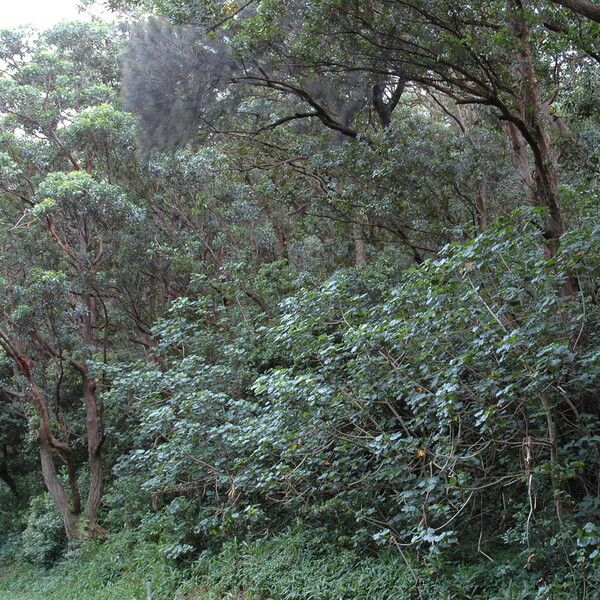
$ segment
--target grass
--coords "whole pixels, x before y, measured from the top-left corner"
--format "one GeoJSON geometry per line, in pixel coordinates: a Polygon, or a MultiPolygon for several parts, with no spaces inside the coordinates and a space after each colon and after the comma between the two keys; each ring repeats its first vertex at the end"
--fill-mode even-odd
{"type": "Polygon", "coordinates": [[[284,533],[270,539],[251,542],[229,541],[218,554],[201,554],[195,562],[182,566],[167,558],[160,544],[136,541],[132,533],[114,536],[106,543],[92,543],[66,557],[50,568],[24,563],[0,565],[0,600],[146,600],[146,584],[150,582],[153,600],[416,600],[420,597],[429,600],[559,600],[598,600],[595,586],[590,586],[585,596],[574,590],[542,589],[538,583],[539,574],[526,572],[519,563],[508,556],[492,564],[438,561],[414,562],[410,569],[397,553],[383,551],[369,555],[359,551],[321,530],[303,529],[284,533]]]}
{"type": "Polygon", "coordinates": [[[154,600],[172,600],[184,574],[171,562],[165,559],[159,547],[152,544],[134,544],[119,540],[108,544],[92,544],[72,555],[50,568],[23,563],[6,565],[0,569],[0,600],[146,600],[146,584],[150,582],[154,600]]]}
{"type": "Polygon", "coordinates": [[[107,543],[92,543],[49,568],[25,563],[9,564],[0,569],[0,600],[146,600],[146,582],[151,584],[152,600],[201,600],[340,599],[407,600],[413,596],[403,592],[409,582],[404,564],[390,557],[360,557],[350,549],[343,549],[307,532],[292,532],[282,536],[253,543],[230,542],[217,554],[204,554],[194,563],[183,568],[165,557],[159,544],[137,543],[134,538],[125,536],[114,538],[107,543]]]}

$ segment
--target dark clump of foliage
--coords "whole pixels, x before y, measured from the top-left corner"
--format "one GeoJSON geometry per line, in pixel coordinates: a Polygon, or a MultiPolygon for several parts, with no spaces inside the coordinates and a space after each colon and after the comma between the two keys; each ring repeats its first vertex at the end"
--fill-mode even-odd
{"type": "Polygon", "coordinates": [[[117,0],[106,3],[123,22],[64,22],[45,32],[0,29],[0,599],[345,599],[595,599],[600,588],[600,153],[598,18],[593,1],[459,1],[117,0]]]}

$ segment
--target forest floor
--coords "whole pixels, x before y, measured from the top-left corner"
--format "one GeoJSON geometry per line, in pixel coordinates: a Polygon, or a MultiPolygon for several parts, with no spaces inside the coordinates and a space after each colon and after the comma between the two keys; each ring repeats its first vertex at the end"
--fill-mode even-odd
{"type": "MultiPolygon", "coordinates": [[[[411,567],[393,552],[383,552],[364,555],[315,537],[315,532],[298,530],[267,540],[227,543],[218,552],[201,554],[187,561],[169,559],[162,544],[116,536],[103,543],[94,542],[69,552],[49,566],[25,562],[19,553],[12,553],[12,563],[0,552],[0,600],[147,600],[149,584],[152,600],[374,600],[452,600],[456,599],[489,600],[530,600],[534,599],[573,600],[584,597],[575,592],[556,593],[540,590],[538,574],[525,571],[513,555],[497,556],[504,576],[484,563],[446,561],[414,562],[411,567]]],[[[599,598],[588,593],[589,600],[599,598]]]]}
{"type": "Polygon", "coordinates": [[[111,581],[102,581],[99,577],[95,582],[88,579],[84,581],[78,581],[77,572],[68,574],[61,570],[50,570],[26,564],[13,564],[3,568],[0,572],[0,600],[130,600],[147,599],[145,583],[128,574],[111,581]]]}

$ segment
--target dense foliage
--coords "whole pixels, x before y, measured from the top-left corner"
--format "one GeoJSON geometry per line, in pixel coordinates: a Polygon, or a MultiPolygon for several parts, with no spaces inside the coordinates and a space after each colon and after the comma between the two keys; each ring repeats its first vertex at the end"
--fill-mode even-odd
{"type": "Polygon", "coordinates": [[[600,202],[599,33],[595,2],[449,1],[123,1],[108,2],[122,23],[63,23],[48,31],[0,30],[0,598],[275,598],[595,598],[600,584],[600,202]]]}

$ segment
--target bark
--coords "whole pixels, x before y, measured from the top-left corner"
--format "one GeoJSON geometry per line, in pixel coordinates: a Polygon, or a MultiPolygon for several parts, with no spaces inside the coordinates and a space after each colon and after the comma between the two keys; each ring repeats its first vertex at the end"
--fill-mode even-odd
{"type": "Polygon", "coordinates": [[[69,483],[73,509],[73,514],[77,516],[81,515],[82,510],[81,495],[80,493],[77,475],[77,466],[70,452],[65,458],[65,461],[67,466],[69,483]]]}
{"type": "Polygon", "coordinates": [[[55,440],[51,430],[47,402],[45,396],[34,381],[29,370],[29,380],[35,408],[38,413],[40,420],[38,432],[38,436],[42,473],[45,485],[57,508],[61,517],[67,538],[71,542],[79,539],[79,532],[77,520],[77,515],[74,514],[72,504],[57,472],[55,460],[55,451],[59,449],[66,451],[70,451],[65,444],[55,440]]]}
{"type": "Polygon", "coordinates": [[[393,111],[397,105],[406,86],[406,80],[400,79],[396,84],[388,100],[386,102],[386,91],[389,86],[385,83],[378,83],[372,87],[372,103],[381,125],[385,128],[391,124],[391,116],[393,111]]]}
{"type": "Polygon", "coordinates": [[[0,346],[13,360],[15,372],[21,372],[29,384],[29,392],[32,405],[38,416],[38,441],[40,453],[42,476],[47,489],[51,496],[60,514],[68,541],[75,541],[79,536],[77,517],[73,512],[69,497],[58,475],[55,460],[55,453],[69,454],[72,450],[67,443],[56,439],[52,432],[49,408],[47,398],[34,379],[32,372],[32,362],[24,353],[18,342],[11,338],[7,332],[0,328],[0,346]]]}
{"type": "MultiPolygon", "coordinates": [[[[83,312],[81,319],[80,337],[82,346],[82,360],[63,355],[63,351],[55,348],[36,332],[32,332],[33,339],[52,356],[61,360],[66,359],[81,375],[86,418],[86,426],[90,485],[85,510],[85,520],[88,529],[85,533],[81,527],[82,504],[77,479],[77,469],[72,450],[67,441],[57,440],[53,435],[48,401],[44,393],[37,384],[32,374],[32,363],[20,349],[18,344],[10,339],[6,332],[0,331],[0,344],[10,354],[18,368],[28,380],[33,404],[39,419],[38,437],[43,480],[61,516],[66,535],[70,542],[76,541],[84,535],[90,535],[98,530],[97,521],[103,493],[103,472],[101,460],[101,450],[103,439],[103,421],[96,390],[97,384],[87,365],[93,354],[95,345],[94,332],[98,325],[96,301],[92,293],[81,297],[83,312]],[[67,466],[70,494],[58,477],[56,458],[61,458],[67,466]]],[[[50,235],[68,257],[77,275],[88,274],[101,255],[101,244],[96,259],[88,260],[92,242],[88,225],[83,214],[78,221],[80,255],[58,236],[50,220],[49,225],[50,235]]],[[[67,438],[66,428],[62,435],[67,438]]]]}
{"type": "Polygon", "coordinates": [[[95,381],[89,381],[84,385],[86,386],[85,397],[88,431],[88,454],[90,477],[90,486],[86,510],[86,515],[92,525],[95,525],[98,517],[103,491],[103,471],[101,459],[101,449],[103,438],[102,434],[101,419],[98,409],[95,391],[96,386],[95,381]]]}
{"type": "Polygon", "coordinates": [[[520,0],[509,0],[509,6],[512,11],[511,28],[519,43],[516,68],[521,85],[521,104],[517,115],[513,122],[529,145],[532,151],[535,169],[534,180],[537,203],[548,208],[549,213],[546,221],[544,234],[546,238],[549,252],[552,256],[556,253],[560,237],[565,229],[558,197],[558,180],[554,152],[549,135],[544,123],[544,106],[541,97],[530,38],[530,31],[524,11],[524,3],[520,0]]]}
{"type": "Polygon", "coordinates": [[[478,188],[478,195],[475,206],[475,214],[477,227],[479,231],[484,231],[488,224],[487,211],[487,187],[485,181],[480,181],[478,188]]]}
{"type": "MultiPolygon", "coordinates": [[[[46,396],[33,379],[30,361],[21,355],[19,362],[21,369],[29,381],[33,404],[39,419],[38,436],[42,473],[45,484],[60,514],[67,538],[71,542],[79,540],[83,533],[80,528],[80,517],[82,512],[81,499],[77,479],[77,471],[72,449],[66,441],[57,440],[52,433],[50,414],[46,396]],[[70,496],[58,476],[56,461],[59,455],[67,465],[69,481],[70,496]]],[[[84,397],[86,405],[88,440],[88,448],[94,448],[93,452],[89,452],[90,488],[86,510],[86,515],[91,527],[95,528],[102,495],[102,468],[100,460],[100,452],[102,433],[95,394],[95,380],[84,377],[84,397]]]]}
{"type": "Polygon", "coordinates": [[[57,473],[52,450],[52,446],[40,430],[39,441],[40,455],[43,479],[46,486],[58,510],[62,520],[67,539],[71,542],[75,541],[79,539],[79,533],[76,515],[74,515],[70,507],[69,499],[61,483],[57,473]]]}
{"type": "Polygon", "coordinates": [[[353,240],[355,248],[355,266],[359,268],[366,266],[366,246],[363,234],[361,224],[353,224],[353,240]]]}
{"type": "MultiPolygon", "coordinates": [[[[103,440],[103,431],[102,418],[97,397],[97,386],[95,378],[91,377],[87,365],[85,365],[82,375],[84,398],[86,413],[87,437],[90,484],[86,508],[86,516],[93,528],[96,524],[103,494],[103,471],[101,459],[101,448],[103,440]]],[[[93,296],[87,296],[85,302],[85,312],[82,322],[82,340],[87,355],[93,346],[93,331],[96,309],[95,302],[93,296]]]]}
{"type": "MultiPolygon", "coordinates": [[[[77,480],[77,471],[72,449],[66,441],[57,440],[52,433],[50,413],[46,396],[33,379],[30,361],[24,357],[20,357],[19,363],[30,384],[33,403],[39,418],[38,436],[43,477],[45,484],[59,511],[68,540],[72,542],[80,539],[83,533],[79,527],[82,510],[81,497],[77,480]],[[69,495],[58,477],[56,463],[56,456],[61,457],[67,466],[70,491],[69,495]]],[[[103,476],[100,455],[102,439],[102,428],[95,391],[96,385],[95,380],[89,377],[87,366],[74,361],[82,376],[87,426],[90,486],[85,515],[92,529],[95,529],[102,496],[102,484],[103,476]]],[[[93,333],[93,320],[87,315],[83,315],[84,330],[93,333]]]]}
{"type": "MultiPolygon", "coordinates": [[[[478,230],[482,231],[486,228],[488,223],[487,204],[487,188],[486,175],[484,174],[477,187],[477,197],[474,208],[475,212],[475,224],[478,230]]],[[[454,118],[474,149],[481,153],[481,141],[476,129],[472,127],[472,119],[465,119],[464,108],[459,105],[455,105],[455,113],[451,116],[454,118]]]]}
{"type": "MultiPolygon", "coordinates": [[[[98,320],[97,316],[98,312],[95,298],[92,294],[84,295],[82,300],[84,309],[81,324],[81,340],[83,348],[83,361],[77,365],[81,376],[86,416],[86,428],[88,452],[88,464],[90,481],[85,513],[91,531],[96,529],[103,491],[103,471],[101,457],[101,449],[103,441],[103,428],[102,417],[97,396],[97,381],[90,373],[88,363],[93,357],[93,350],[95,346],[94,330],[98,320]]],[[[90,253],[91,247],[91,232],[87,221],[83,215],[79,218],[79,249],[84,261],[90,253]]],[[[78,267],[80,271],[89,270],[90,265],[85,262],[79,261],[78,267]]]]}
{"type": "Polygon", "coordinates": [[[548,442],[550,453],[550,461],[551,473],[550,475],[552,488],[555,496],[555,506],[558,518],[562,522],[562,517],[564,510],[560,497],[562,489],[559,478],[558,437],[554,410],[546,397],[542,394],[540,397],[547,423],[548,442]]]}

